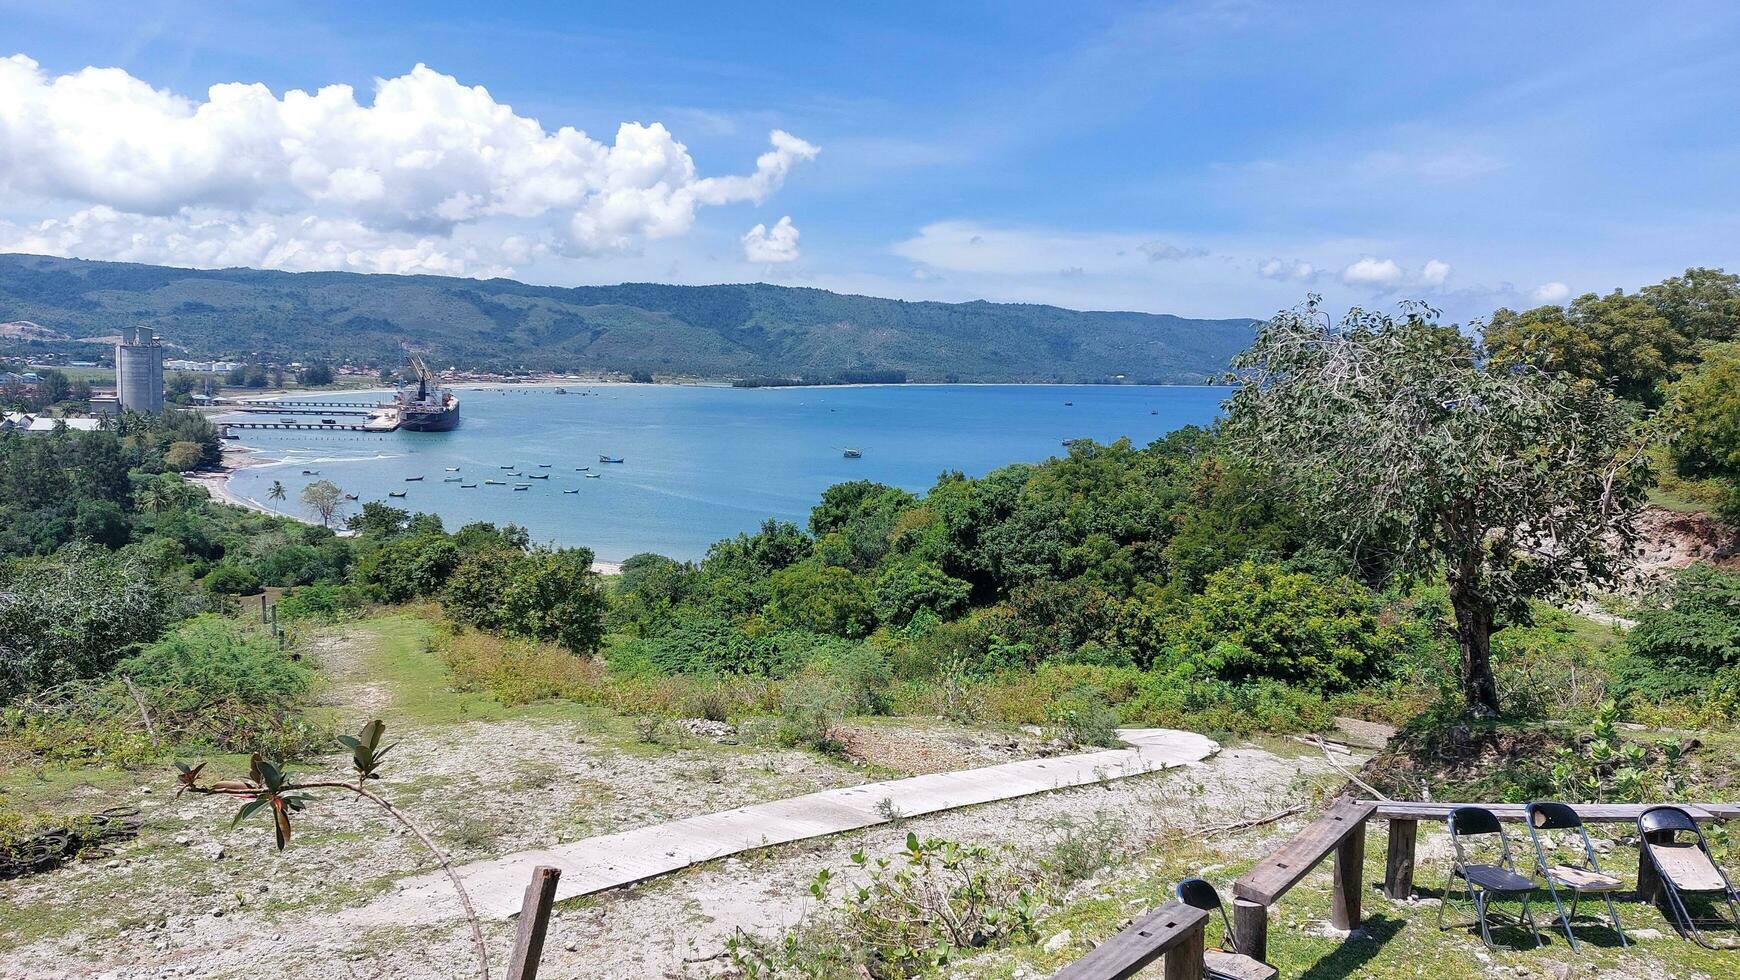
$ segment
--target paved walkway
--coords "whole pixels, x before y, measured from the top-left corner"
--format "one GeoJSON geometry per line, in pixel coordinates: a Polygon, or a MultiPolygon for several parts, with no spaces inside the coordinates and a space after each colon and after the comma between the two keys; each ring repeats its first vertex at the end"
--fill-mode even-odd
{"type": "MultiPolygon", "coordinates": [[[[901,817],[912,817],[1163,770],[1201,761],[1219,750],[1215,741],[1193,733],[1164,729],[1131,729],[1120,732],[1129,747],[1044,759],[1026,760],[973,769],[864,784],[687,818],[465,865],[459,869],[480,917],[506,920],[518,912],[534,866],[551,864],[562,869],[557,901],[611,889],[753,849],[865,828],[888,822],[886,799],[901,817]]],[[[398,889],[367,906],[343,914],[340,918],[369,923],[431,922],[459,915],[459,907],[447,877],[439,872],[405,880],[398,889]]]]}

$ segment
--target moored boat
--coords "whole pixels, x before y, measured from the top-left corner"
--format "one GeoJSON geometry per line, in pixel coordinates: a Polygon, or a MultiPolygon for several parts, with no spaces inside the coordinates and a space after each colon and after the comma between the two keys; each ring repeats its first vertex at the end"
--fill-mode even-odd
{"type": "Polygon", "coordinates": [[[855,448],[845,448],[843,451],[843,457],[849,459],[855,459],[862,458],[862,452],[855,448]]]}
{"type": "Polygon", "coordinates": [[[615,464],[625,463],[625,459],[621,457],[613,457],[604,455],[600,455],[599,460],[600,463],[615,464]]]}
{"type": "Polygon", "coordinates": [[[404,498],[408,495],[406,491],[389,491],[389,497],[398,498],[404,498]]]}

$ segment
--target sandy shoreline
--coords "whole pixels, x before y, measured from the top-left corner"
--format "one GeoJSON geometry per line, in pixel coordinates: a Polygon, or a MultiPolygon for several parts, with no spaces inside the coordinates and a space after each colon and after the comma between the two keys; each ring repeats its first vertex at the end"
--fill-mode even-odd
{"type": "MultiPolygon", "coordinates": [[[[294,511],[295,504],[287,500],[285,509],[274,509],[257,500],[237,493],[229,486],[232,475],[240,469],[267,464],[254,449],[243,446],[224,446],[219,469],[193,472],[187,479],[205,489],[215,501],[244,509],[286,518],[314,526],[318,523],[294,511]]],[[[595,560],[591,566],[593,571],[606,575],[621,574],[622,562],[595,560]]],[[[335,527],[335,532],[341,536],[348,536],[353,532],[335,527]]]]}

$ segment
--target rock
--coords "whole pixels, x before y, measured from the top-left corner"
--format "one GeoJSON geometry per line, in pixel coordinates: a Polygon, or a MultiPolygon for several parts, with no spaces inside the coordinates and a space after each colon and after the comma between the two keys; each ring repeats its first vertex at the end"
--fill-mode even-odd
{"type": "Polygon", "coordinates": [[[220,860],[225,857],[226,852],[222,844],[212,843],[201,847],[199,852],[201,856],[207,860],[215,861],[220,860]]]}
{"type": "Polygon", "coordinates": [[[1043,945],[1044,951],[1050,953],[1056,952],[1066,947],[1072,940],[1072,932],[1066,929],[1050,937],[1043,945]]]}
{"type": "Polygon", "coordinates": [[[1632,939],[1641,940],[1659,940],[1665,936],[1660,930],[1652,928],[1635,928],[1628,930],[1628,934],[1632,939]]]}
{"type": "Polygon", "coordinates": [[[1545,968],[1548,977],[1552,980],[1571,980],[1575,972],[1571,965],[1557,962],[1547,963],[1545,968]]]}
{"type": "Polygon", "coordinates": [[[178,835],[173,842],[178,846],[186,847],[191,845],[193,841],[192,837],[185,835],[178,835]]]}
{"type": "Polygon", "coordinates": [[[223,917],[226,911],[220,907],[214,907],[210,912],[211,917],[223,917]]]}
{"type": "Polygon", "coordinates": [[[564,944],[564,949],[569,952],[573,952],[577,951],[578,947],[577,941],[570,940],[564,944]]]}

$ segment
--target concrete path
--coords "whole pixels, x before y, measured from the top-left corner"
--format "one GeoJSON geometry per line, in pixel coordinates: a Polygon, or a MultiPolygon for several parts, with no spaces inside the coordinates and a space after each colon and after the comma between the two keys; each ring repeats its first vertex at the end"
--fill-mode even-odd
{"type": "MultiPolygon", "coordinates": [[[[518,912],[534,866],[551,864],[562,869],[557,901],[611,889],[753,849],[865,828],[890,821],[887,812],[911,817],[1163,770],[1201,761],[1219,750],[1216,742],[1194,733],[1163,729],[1121,730],[1128,747],[845,787],[658,824],[466,865],[459,870],[481,918],[508,919],[518,912]]],[[[460,908],[447,877],[438,872],[412,878],[370,905],[341,914],[341,919],[370,924],[430,922],[458,916],[460,908]]]]}

